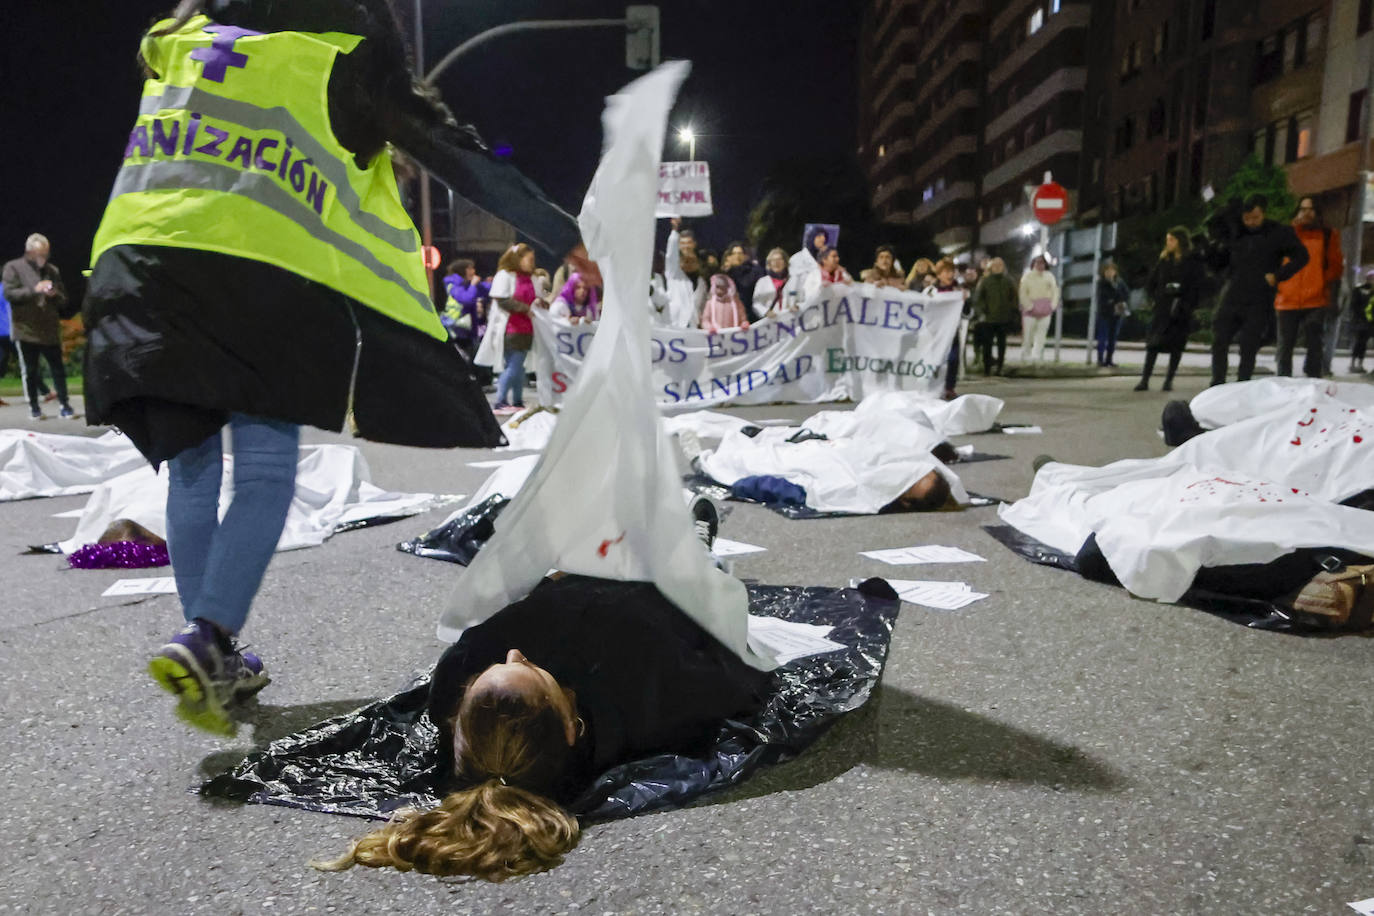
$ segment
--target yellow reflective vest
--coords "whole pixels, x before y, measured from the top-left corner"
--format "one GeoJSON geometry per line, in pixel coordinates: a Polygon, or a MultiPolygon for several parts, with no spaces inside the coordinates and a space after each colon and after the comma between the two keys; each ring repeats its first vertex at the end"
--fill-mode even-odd
{"type": "Polygon", "coordinates": [[[157,76],[145,83],[138,115],[104,217],[95,238],[91,263],[112,246],[136,244],[209,250],[273,264],[331,288],[438,340],[448,339],[429,294],[419,237],[401,202],[389,154],[382,150],[364,169],[334,135],[328,115],[328,84],[337,54],[351,52],[363,39],[338,33],[252,32],[197,16],[174,34],[143,39],[142,54],[157,76]]]}

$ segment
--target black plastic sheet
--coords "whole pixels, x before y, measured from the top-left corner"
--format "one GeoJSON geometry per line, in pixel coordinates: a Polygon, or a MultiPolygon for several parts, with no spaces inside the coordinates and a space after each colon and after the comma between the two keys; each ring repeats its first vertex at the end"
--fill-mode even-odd
{"type": "Polygon", "coordinates": [[[397,544],[398,551],[426,558],[437,559],[467,566],[480,549],[494,534],[494,522],[510,501],[506,496],[494,495],[422,536],[397,544]]]}
{"type": "MultiPolygon", "coordinates": [[[[569,807],[585,820],[609,820],[682,805],[710,792],[738,783],[762,766],[787,760],[801,753],[845,714],[864,706],[880,680],[900,602],[886,580],[870,578],[855,589],[749,585],[750,609],[753,614],[834,627],[829,637],[846,648],[794,661],[773,672],[765,706],[747,721],[724,720],[710,750],[698,756],[661,755],[620,765],[604,773],[569,807]]],[[[444,791],[445,774],[436,773],[437,731],[427,715],[428,674],[402,692],[276,741],[201,788],[203,794],[243,801],[380,819],[405,806],[436,806],[444,791]]]]}
{"type": "MultiPolygon", "coordinates": [[[[1193,587],[1181,597],[1177,604],[1210,613],[1249,628],[1297,634],[1330,633],[1331,631],[1309,626],[1293,615],[1292,611],[1274,602],[1213,592],[1193,587]]],[[[1009,525],[983,525],[983,530],[1014,553],[1034,563],[1050,566],[1076,573],[1080,572],[1076,557],[1055,549],[1009,525]]]]}

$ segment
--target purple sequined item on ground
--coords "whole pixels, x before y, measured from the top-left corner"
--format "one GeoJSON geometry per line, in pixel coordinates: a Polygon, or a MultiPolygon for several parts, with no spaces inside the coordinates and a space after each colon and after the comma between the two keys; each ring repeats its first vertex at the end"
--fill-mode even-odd
{"type": "Polygon", "coordinates": [[[130,541],[123,541],[105,544],[91,544],[83,546],[71,554],[68,559],[70,567],[84,569],[98,569],[119,568],[134,569],[167,566],[170,562],[167,546],[162,544],[151,545],[130,541]]]}

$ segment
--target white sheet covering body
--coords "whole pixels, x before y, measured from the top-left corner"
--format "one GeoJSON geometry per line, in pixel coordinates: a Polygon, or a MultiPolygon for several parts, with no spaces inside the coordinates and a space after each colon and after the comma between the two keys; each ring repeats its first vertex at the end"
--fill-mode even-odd
{"type": "Polygon", "coordinates": [[[748,642],[748,596],[743,584],[717,568],[696,533],[682,494],[675,448],[663,429],[651,386],[648,315],[642,301],[649,281],[659,164],[669,110],[689,66],[679,62],[664,65],[609,99],[604,119],[607,138],[602,160],[585,199],[579,222],[587,249],[602,271],[605,294],[601,321],[575,386],[562,408],[556,428],[530,479],[496,522],[495,533],[465,572],[438,626],[439,637],[449,641],[531,591],[549,568],[610,579],[653,582],[668,599],[749,664],[765,670],[775,667],[774,659],[748,642]]]}
{"type": "Polygon", "coordinates": [[[701,455],[702,470],[714,479],[728,485],[750,476],[778,476],[805,489],[807,506],[818,511],[874,514],[928,473],[935,470],[948,481],[955,500],[964,505],[970,500],[957,475],[929,453],[943,438],[927,425],[901,416],[872,413],[863,415],[850,411],[825,411],[812,417],[804,427],[768,427],[751,438],[738,431],[725,435],[717,448],[701,455]],[[825,435],[829,438],[787,442],[803,428],[825,435]]]}
{"type": "Polygon", "coordinates": [[[1374,409],[1374,385],[1303,378],[1274,377],[1219,385],[1204,390],[1190,401],[1189,406],[1197,422],[1206,429],[1215,429],[1266,414],[1317,394],[1326,396],[1360,409],[1374,409]]]}
{"type": "Polygon", "coordinates": [[[865,397],[855,408],[855,412],[861,414],[895,414],[911,419],[925,419],[943,438],[986,431],[992,429],[1004,405],[1004,401],[990,396],[977,394],[959,396],[949,401],[918,391],[894,391],[875,392],[865,397]]]}
{"type": "Polygon", "coordinates": [[[38,433],[20,429],[0,430],[0,501],[82,494],[90,492],[102,482],[145,466],[147,462],[127,438],[115,432],[108,432],[98,437],[38,433]]]}
{"type": "MultiPolygon", "coordinates": [[[[330,444],[301,446],[295,493],[277,551],[317,546],[329,538],[339,526],[374,518],[409,516],[429,509],[436,501],[434,493],[394,493],[381,490],[370,482],[370,471],[360,451],[356,447],[330,444]]],[[[65,554],[97,541],[109,524],[117,519],[132,519],[159,536],[166,538],[167,474],[156,474],[146,463],[138,469],[101,484],[89,497],[73,536],[59,544],[65,554]]],[[[225,461],[221,487],[220,516],[226,511],[233,494],[232,457],[225,461]]]]}
{"type": "Polygon", "coordinates": [[[1135,594],[1164,601],[1178,600],[1201,567],[1266,562],[1302,547],[1341,547],[1365,553],[1374,552],[1374,513],[1336,505],[1374,485],[1374,412],[1363,411],[1323,394],[1312,393],[1296,403],[1198,436],[1161,458],[1123,460],[1098,468],[1051,463],[1039,470],[1028,498],[998,508],[1003,521],[1059,550],[1075,554],[1089,535],[1096,532],[1099,547],[1122,584],[1135,594]]]}

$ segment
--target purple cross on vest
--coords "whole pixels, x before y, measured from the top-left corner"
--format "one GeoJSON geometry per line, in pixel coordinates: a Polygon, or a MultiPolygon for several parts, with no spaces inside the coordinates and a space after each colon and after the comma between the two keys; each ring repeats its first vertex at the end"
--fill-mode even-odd
{"type": "Polygon", "coordinates": [[[260,35],[264,33],[231,26],[212,24],[206,26],[204,30],[216,35],[209,47],[195,49],[190,55],[191,59],[204,62],[203,74],[206,79],[223,83],[229,67],[244,68],[248,61],[248,55],[234,50],[234,44],[242,37],[260,35]]]}

